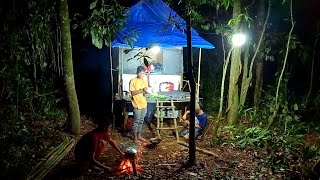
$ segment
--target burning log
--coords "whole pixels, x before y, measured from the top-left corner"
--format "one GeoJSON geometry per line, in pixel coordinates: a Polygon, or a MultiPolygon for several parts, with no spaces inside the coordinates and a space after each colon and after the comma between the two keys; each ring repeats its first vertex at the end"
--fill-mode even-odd
{"type": "MultiPolygon", "coordinates": [[[[202,153],[213,156],[219,157],[219,156],[211,151],[210,151],[196,147],[196,150],[202,153]]],[[[186,147],[188,147],[190,146],[186,143],[181,141],[177,141],[177,143],[186,147]]]]}

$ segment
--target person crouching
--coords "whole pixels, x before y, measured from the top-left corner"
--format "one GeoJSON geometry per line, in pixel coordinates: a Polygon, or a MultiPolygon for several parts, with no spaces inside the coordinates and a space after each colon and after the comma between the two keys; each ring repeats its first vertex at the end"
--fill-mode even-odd
{"type": "Polygon", "coordinates": [[[76,160],[82,172],[86,171],[89,167],[96,167],[100,168],[109,172],[111,171],[111,168],[99,162],[99,158],[104,152],[108,144],[110,144],[119,154],[122,158],[125,155],[116,144],[112,139],[110,135],[111,127],[111,120],[113,120],[109,117],[100,117],[99,120],[98,127],[82,136],[80,140],[77,142],[74,153],[75,157],[76,160]]]}

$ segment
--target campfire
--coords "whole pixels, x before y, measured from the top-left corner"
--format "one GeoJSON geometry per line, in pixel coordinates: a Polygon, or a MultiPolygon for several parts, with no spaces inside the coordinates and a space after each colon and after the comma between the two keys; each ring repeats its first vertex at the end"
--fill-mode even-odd
{"type": "Polygon", "coordinates": [[[138,173],[140,173],[142,169],[142,165],[140,165],[138,164],[139,160],[140,160],[144,145],[140,145],[139,147],[131,146],[125,149],[125,156],[120,163],[116,175],[119,176],[126,174],[129,175],[138,175],[138,173]]]}
{"type": "Polygon", "coordinates": [[[142,171],[142,165],[139,165],[139,161],[141,158],[144,147],[151,149],[155,148],[157,144],[161,143],[161,139],[155,138],[151,138],[149,141],[149,143],[141,143],[139,146],[135,145],[130,146],[125,149],[125,156],[121,161],[119,167],[116,167],[116,171],[115,175],[117,176],[126,175],[135,175],[135,176],[141,173],[142,171]]]}
{"type": "Polygon", "coordinates": [[[124,158],[121,162],[119,168],[120,172],[116,175],[119,175],[117,176],[125,174],[132,175],[130,174],[137,175],[142,169],[142,165],[137,164],[137,161],[135,160],[124,158]]]}

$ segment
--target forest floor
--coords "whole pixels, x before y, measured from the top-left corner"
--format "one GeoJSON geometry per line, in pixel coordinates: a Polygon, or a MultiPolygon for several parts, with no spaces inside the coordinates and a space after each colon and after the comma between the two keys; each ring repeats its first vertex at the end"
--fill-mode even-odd
{"type": "MultiPolygon", "coordinates": [[[[186,166],[188,159],[188,148],[177,144],[176,138],[172,135],[171,131],[162,131],[162,141],[155,148],[149,149],[145,147],[138,163],[141,167],[138,172],[138,176],[129,175],[125,173],[118,175],[107,173],[101,170],[90,169],[85,173],[80,175],[76,171],[73,150],[73,148],[68,154],[55,168],[45,179],[283,179],[291,175],[287,172],[275,172],[272,168],[267,165],[266,161],[268,154],[265,148],[256,148],[258,149],[249,148],[241,149],[231,144],[219,145],[211,144],[211,133],[206,134],[204,141],[197,141],[196,146],[203,149],[210,151],[218,155],[218,157],[208,155],[197,151],[196,154],[196,165],[191,167],[186,166]]],[[[119,167],[121,159],[115,150],[109,145],[107,149],[101,158],[101,162],[114,169],[119,167]]],[[[132,139],[116,131],[112,131],[112,137],[122,150],[134,143],[132,139]]],[[[83,134],[95,128],[95,125],[88,120],[84,120],[81,132],[83,134]]],[[[143,135],[147,138],[152,138],[152,133],[145,127],[143,135]]],[[[320,142],[319,137],[311,137],[310,135],[309,139],[320,142]]],[[[315,160],[313,160],[308,163],[310,169],[315,160]]]]}
{"type": "MultiPolygon", "coordinates": [[[[74,164],[76,164],[74,159],[73,148],[60,162],[44,179],[123,179],[284,179],[290,177],[295,177],[293,171],[277,171],[267,162],[271,155],[267,153],[266,148],[241,148],[231,143],[226,143],[218,145],[211,143],[211,136],[210,132],[206,135],[204,141],[197,141],[195,146],[210,151],[218,155],[218,157],[208,155],[198,151],[196,153],[196,165],[190,167],[186,166],[188,159],[188,149],[181,145],[177,144],[176,138],[172,135],[171,131],[162,131],[162,141],[154,148],[144,148],[138,163],[142,167],[139,167],[138,175],[136,176],[124,173],[120,175],[116,175],[114,173],[107,173],[98,169],[90,169],[81,175],[74,164]]],[[[116,151],[109,145],[106,151],[102,156],[100,160],[102,163],[114,169],[118,169],[120,164],[121,159],[116,151]]],[[[113,129],[112,136],[113,140],[119,145],[120,149],[124,149],[133,144],[133,140],[113,129]]],[[[54,142],[55,146],[62,142],[66,134],[52,127],[48,141],[54,142]]],[[[82,117],[81,135],[95,128],[95,124],[85,118],[82,117]]],[[[302,164],[304,171],[309,172],[317,159],[313,158],[302,164]]],[[[310,144],[320,144],[320,137],[309,134],[305,136],[310,144]]],[[[43,150],[41,153],[29,159],[35,166],[48,151],[43,150]]],[[[153,137],[149,130],[145,127],[143,135],[147,138],[153,137]]],[[[42,125],[49,126],[58,126],[50,123],[42,125]]]]}

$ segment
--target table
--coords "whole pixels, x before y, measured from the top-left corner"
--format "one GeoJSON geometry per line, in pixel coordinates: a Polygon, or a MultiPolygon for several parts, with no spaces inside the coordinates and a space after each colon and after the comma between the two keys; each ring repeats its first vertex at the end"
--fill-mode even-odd
{"type": "MultiPolygon", "coordinates": [[[[160,136],[160,130],[167,130],[172,128],[163,127],[163,119],[173,119],[174,124],[173,131],[174,129],[178,140],[177,124],[177,120],[181,118],[182,113],[185,111],[185,107],[189,105],[190,99],[186,92],[182,91],[172,91],[170,92],[159,92],[158,95],[165,95],[165,98],[147,98],[147,112],[144,121],[149,124],[153,118],[155,113],[157,113],[157,130],[159,138],[160,136]]],[[[124,104],[122,109],[123,119],[122,127],[125,128],[125,126],[128,121],[129,116],[133,115],[133,108],[131,102],[130,96],[126,96],[128,97],[123,97],[124,104]]]]}

